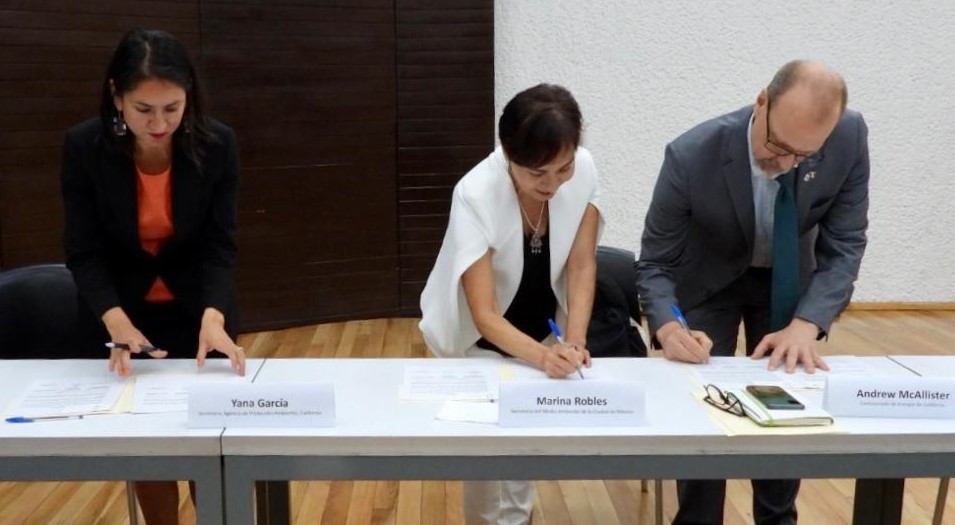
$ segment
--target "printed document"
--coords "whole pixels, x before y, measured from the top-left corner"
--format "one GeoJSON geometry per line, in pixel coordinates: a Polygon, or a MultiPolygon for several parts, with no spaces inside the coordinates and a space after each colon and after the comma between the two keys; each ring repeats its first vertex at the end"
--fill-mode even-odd
{"type": "Polygon", "coordinates": [[[442,366],[405,366],[401,396],[403,400],[423,401],[444,400],[458,394],[487,394],[489,390],[488,374],[496,368],[482,367],[442,366]]]}
{"type": "Polygon", "coordinates": [[[26,417],[34,417],[68,415],[81,415],[108,412],[113,406],[125,387],[125,380],[112,380],[100,378],[71,378],[69,379],[47,379],[34,381],[7,409],[7,415],[26,417]]]}

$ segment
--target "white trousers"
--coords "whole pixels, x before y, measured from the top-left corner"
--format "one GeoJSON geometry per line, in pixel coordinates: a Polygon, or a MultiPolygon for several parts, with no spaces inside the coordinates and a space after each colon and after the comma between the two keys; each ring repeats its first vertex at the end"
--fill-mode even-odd
{"type": "MultiPolygon", "coordinates": [[[[466,525],[525,525],[529,523],[536,493],[535,481],[463,481],[463,512],[466,525]]],[[[489,357],[504,358],[496,352],[472,346],[464,353],[468,357],[489,357]]]]}
{"type": "Polygon", "coordinates": [[[533,508],[536,490],[534,481],[463,481],[463,508],[466,525],[528,525],[533,508]]]}

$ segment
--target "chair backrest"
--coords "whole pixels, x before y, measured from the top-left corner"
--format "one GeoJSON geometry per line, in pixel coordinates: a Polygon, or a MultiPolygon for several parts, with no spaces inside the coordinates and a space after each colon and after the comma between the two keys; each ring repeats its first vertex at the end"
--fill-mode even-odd
{"type": "Polygon", "coordinates": [[[641,322],[641,316],[636,285],[635,254],[629,250],[601,245],[597,250],[597,271],[594,303],[588,333],[588,348],[594,357],[647,357],[647,349],[638,329],[631,321],[637,324],[641,322]]]}
{"type": "Polygon", "coordinates": [[[0,359],[80,358],[89,356],[77,355],[76,344],[78,340],[77,319],[77,290],[70,271],[63,264],[42,264],[11,269],[0,273],[0,359]]]}
{"type": "Polygon", "coordinates": [[[630,318],[639,323],[641,319],[641,313],[636,285],[636,261],[634,252],[620,248],[608,246],[597,246],[597,273],[616,283],[620,290],[624,293],[630,318]]]}

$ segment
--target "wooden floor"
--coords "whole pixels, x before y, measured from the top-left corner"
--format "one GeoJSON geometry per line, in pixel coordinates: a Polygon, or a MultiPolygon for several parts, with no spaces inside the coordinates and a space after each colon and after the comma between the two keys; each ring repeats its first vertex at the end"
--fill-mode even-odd
{"type": "MultiPolygon", "coordinates": [[[[461,482],[381,481],[337,482],[296,482],[292,484],[293,511],[296,524],[360,525],[365,524],[460,524],[461,482]]],[[[253,357],[424,357],[427,352],[413,319],[383,319],[338,323],[243,335],[238,342],[253,357]]],[[[955,354],[955,311],[849,311],[834,326],[829,341],[822,344],[823,354],[881,355],[886,354],[955,354]]],[[[20,483],[0,482],[0,525],[35,524],[119,524],[128,523],[124,483],[77,482],[20,483]]],[[[653,523],[654,492],[641,493],[638,480],[611,480],[603,481],[539,481],[534,525],[593,525],[653,523]]],[[[841,524],[851,522],[853,480],[805,480],[798,499],[801,524],[841,524]]],[[[938,479],[912,479],[906,483],[903,524],[930,524],[938,485],[938,479]]],[[[729,482],[725,524],[729,525],[751,523],[751,493],[748,481],[729,482]]],[[[664,492],[665,519],[668,523],[676,511],[675,485],[667,480],[664,492]]],[[[192,504],[183,491],[180,512],[183,524],[196,521],[192,504]]],[[[949,494],[944,523],[955,524],[955,495],[949,494]]]]}

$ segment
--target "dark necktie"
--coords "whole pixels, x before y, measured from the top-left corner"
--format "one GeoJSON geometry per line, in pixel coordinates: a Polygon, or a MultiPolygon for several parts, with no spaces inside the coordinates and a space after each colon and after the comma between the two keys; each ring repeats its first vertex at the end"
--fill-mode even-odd
{"type": "Polygon", "coordinates": [[[799,280],[798,225],[793,185],[795,168],[789,172],[778,177],[779,187],[774,206],[774,218],[772,264],[771,313],[770,330],[776,331],[786,327],[792,319],[799,301],[800,289],[799,280]]]}

